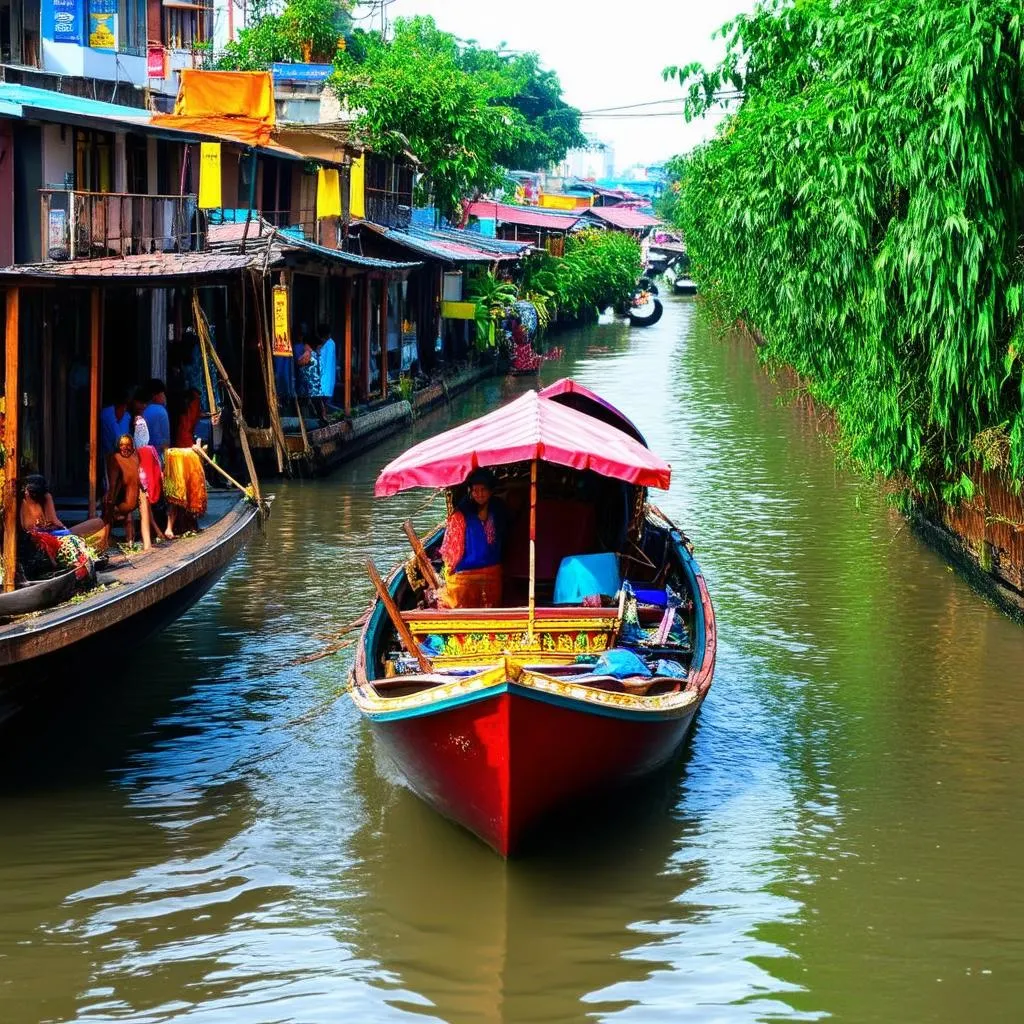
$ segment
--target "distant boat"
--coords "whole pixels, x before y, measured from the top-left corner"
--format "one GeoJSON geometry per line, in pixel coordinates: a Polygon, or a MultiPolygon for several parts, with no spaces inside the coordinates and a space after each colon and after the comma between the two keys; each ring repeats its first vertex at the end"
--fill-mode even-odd
{"type": "Polygon", "coordinates": [[[673,284],[674,293],[678,295],[693,296],[698,293],[698,288],[696,282],[687,277],[677,277],[673,284]]]}

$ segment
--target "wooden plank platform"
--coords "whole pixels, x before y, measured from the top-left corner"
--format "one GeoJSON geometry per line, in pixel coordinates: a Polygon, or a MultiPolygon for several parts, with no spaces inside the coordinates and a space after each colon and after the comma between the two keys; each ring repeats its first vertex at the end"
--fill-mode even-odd
{"type": "Polygon", "coordinates": [[[213,492],[199,533],[156,546],[149,551],[115,558],[107,570],[97,575],[102,588],[47,611],[18,619],[0,627],[0,689],[10,682],[9,671],[26,662],[69,651],[115,627],[136,622],[131,634],[140,640],[154,630],[143,625],[144,619],[156,628],[177,616],[206,592],[257,529],[258,511],[251,503],[238,499],[235,492],[213,492]]]}

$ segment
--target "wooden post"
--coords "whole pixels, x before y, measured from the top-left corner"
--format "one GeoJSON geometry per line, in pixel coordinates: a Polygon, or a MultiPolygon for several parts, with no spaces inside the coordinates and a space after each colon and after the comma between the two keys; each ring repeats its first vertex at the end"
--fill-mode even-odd
{"type": "Polygon", "coordinates": [[[364,396],[369,399],[371,379],[370,372],[370,356],[371,326],[372,320],[370,279],[368,275],[363,278],[363,336],[361,340],[362,348],[362,371],[364,396]]]}
{"type": "Polygon", "coordinates": [[[381,282],[381,292],[379,336],[381,371],[381,392],[382,398],[387,398],[388,378],[388,326],[387,322],[388,312],[388,281],[385,277],[381,282]]]}
{"type": "Polygon", "coordinates": [[[94,287],[91,291],[90,332],[90,393],[89,416],[89,488],[88,497],[90,518],[96,517],[97,505],[100,435],[99,425],[101,368],[101,349],[102,293],[99,287],[94,287]]]}
{"type": "Polygon", "coordinates": [[[352,341],[353,337],[352,324],[353,300],[353,283],[351,277],[346,277],[344,285],[344,410],[346,417],[351,416],[352,394],[352,341]]]}
{"type": "Polygon", "coordinates": [[[530,492],[529,555],[528,627],[528,642],[532,645],[534,637],[535,603],[536,535],[537,480],[538,468],[538,462],[535,458],[531,463],[530,492]]]}
{"type": "Polygon", "coordinates": [[[14,590],[17,552],[18,451],[19,385],[18,375],[19,363],[19,289],[15,287],[7,290],[6,301],[4,409],[5,413],[3,442],[5,451],[4,484],[3,591],[14,590]]]}

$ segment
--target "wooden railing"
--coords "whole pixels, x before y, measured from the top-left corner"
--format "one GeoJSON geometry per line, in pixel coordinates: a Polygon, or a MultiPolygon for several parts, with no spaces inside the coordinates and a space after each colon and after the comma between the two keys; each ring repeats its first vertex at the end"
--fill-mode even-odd
{"type": "Polygon", "coordinates": [[[43,258],[47,261],[80,260],[148,253],[194,251],[206,247],[201,216],[198,212],[194,195],[170,196],[72,191],[59,189],[40,189],[43,258]]]}

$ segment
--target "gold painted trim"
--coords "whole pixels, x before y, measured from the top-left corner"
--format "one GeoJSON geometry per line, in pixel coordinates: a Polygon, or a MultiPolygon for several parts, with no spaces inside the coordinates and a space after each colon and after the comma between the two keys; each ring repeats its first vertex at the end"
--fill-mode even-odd
{"type": "MultiPolygon", "coordinates": [[[[589,687],[576,682],[566,682],[526,668],[514,659],[506,657],[500,662],[470,677],[464,677],[403,696],[383,697],[375,692],[371,682],[355,687],[352,692],[353,701],[366,714],[392,713],[422,708],[454,698],[480,692],[509,681],[524,688],[560,696],[579,703],[630,711],[683,714],[692,706],[698,706],[702,699],[698,691],[684,690],[651,696],[612,692],[589,687]]],[[[437,680],[437,676],[411,675],[402,678],[412,684],[437,680]]]]}

